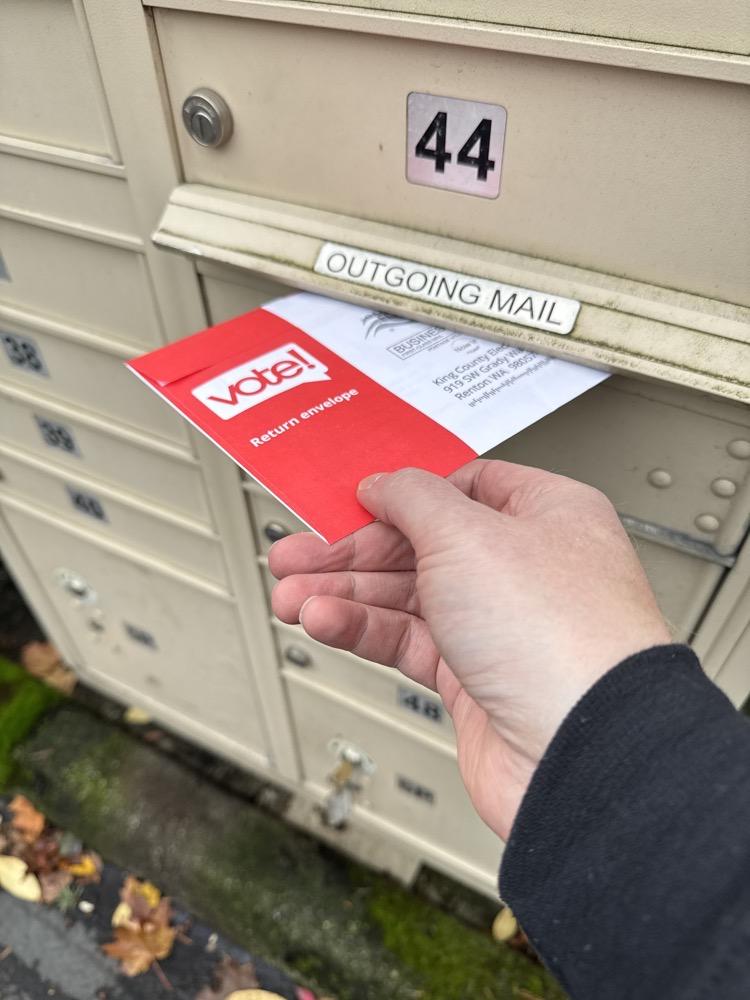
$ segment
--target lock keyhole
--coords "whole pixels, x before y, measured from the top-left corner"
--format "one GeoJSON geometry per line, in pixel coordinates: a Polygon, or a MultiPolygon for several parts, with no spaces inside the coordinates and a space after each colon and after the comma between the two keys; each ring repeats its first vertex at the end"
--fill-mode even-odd
{"type": "Polygon", "coordinates": [[[224,144],[232,134],[233,122],[231,113],[225,101],[212,90],[201,88],[189,96],[184,102],[182,108],[183,123],[191,137],[202,146],[215,148],[224,144]]]}

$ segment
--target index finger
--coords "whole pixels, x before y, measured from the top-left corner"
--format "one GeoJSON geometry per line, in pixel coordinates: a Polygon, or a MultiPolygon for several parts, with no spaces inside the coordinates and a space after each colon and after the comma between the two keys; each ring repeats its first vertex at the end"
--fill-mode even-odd
{"type": "Polygon", "coordinates": [[[393,526],[376,522],[367,525],[350,535],[331,545],[313,533],[299,533],[279,540],[269,550],[268,563],[271,573],[278,579],[294,574],[301,574],[353,570],[365,572],[372,571],[395,571],[412,570],[414,566],[414,552],[408,540],[393,526]]]}

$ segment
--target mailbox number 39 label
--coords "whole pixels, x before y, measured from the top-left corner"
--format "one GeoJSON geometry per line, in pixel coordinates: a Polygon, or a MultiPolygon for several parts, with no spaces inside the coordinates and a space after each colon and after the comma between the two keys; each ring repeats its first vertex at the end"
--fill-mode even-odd
{"type": "Polygon", "coordinates": [[[501,106],[481,102],[449,98],[414,92],[407,99],[407,180],[412,183],[447,189],[485,198],[496,198],[499,194],[506,119],[506,110],[501,106]]]}

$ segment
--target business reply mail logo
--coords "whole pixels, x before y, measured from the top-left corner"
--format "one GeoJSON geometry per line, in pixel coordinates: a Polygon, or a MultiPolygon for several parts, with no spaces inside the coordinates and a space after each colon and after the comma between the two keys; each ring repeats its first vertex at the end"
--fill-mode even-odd
{"type": "Polygon", "coordinates": [[[330,380],[327,366],[315,358],[308,352],[294,343],[289,343],[245,362],[192,389],[192,395],[223,420],[227,420],[303,383],[330,380]]]}

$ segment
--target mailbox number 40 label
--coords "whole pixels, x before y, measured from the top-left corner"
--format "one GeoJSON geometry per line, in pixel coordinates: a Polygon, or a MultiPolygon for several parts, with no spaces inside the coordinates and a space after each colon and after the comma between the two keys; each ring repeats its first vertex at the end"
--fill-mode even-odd
{"type": "Polygon", "coordinates": [[[499,193],[506,119],[506,109],[498,105],[413,92],[407,99],[407,180],[412,183],[441,188],[487,198],[496,198],[499,193]]]}

